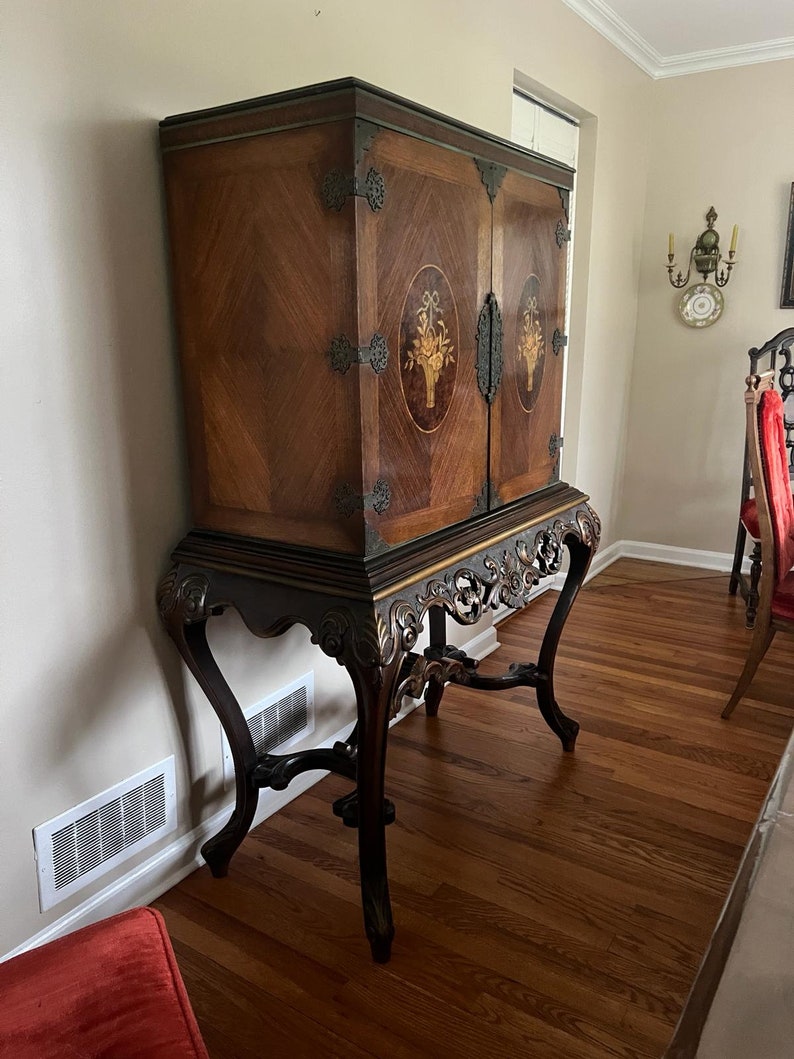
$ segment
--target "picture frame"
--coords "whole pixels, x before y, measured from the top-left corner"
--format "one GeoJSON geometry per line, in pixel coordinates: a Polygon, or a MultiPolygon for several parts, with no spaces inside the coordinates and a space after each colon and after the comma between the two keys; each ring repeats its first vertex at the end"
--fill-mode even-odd
{"type": "Polygon", "coordinates": [[[784,250],[783,275],[782,282],[780,308],[794,308],[794,181],[791,186],[791,193],[786,240],[784,250]]]}

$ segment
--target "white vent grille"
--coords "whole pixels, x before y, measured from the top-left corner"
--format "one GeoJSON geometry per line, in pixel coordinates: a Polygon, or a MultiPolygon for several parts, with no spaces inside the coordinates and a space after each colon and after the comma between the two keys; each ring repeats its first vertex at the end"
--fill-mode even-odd
{"type": "Polygon", "coordinates": [[[174,760],[172,756],[34,829],[33,834],[37,865],[41,911],[45,911],[174,829],[176,825],[174,760]]]}
{"type": "MultiPolygon", "coordinates": [[[[258,755],[285,749],[311,733],[314,729],[314,673],[311,671],[243,712],[258,755]]],[[[225,783],[230,784],[234,779],[233,763],[228,742],[223,734],[223,754],[225,783]]]]}

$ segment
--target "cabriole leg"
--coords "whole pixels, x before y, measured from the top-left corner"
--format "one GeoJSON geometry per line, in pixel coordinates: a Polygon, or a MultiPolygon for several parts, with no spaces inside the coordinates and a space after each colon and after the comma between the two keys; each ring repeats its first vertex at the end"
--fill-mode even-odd
{"type": "Polygon", "coordinates": [[[381,963],[389,961],[394,930],[387,877],[384,804],[386,751],[390,710],[402,659],[400,655],[385,667],[366,667],[354,662],[346,663],[356,692],[358,715],[358,742],[357,777],[359,859],[362,899],[365,927],[374,960],[381,963]]]}
{"type": "Polygon", "coordinates": [[[257,762],[254,744],[238,702],[222,674],[211,652],[206,635],[206,623],[209,613],[204,605],[209,583],[204,575],[190,574],[179,580],[177,567],[168,574],[160,586],[159,598],[161,617],[180,654],[214,709],[228,739],[234,763],[236,794],[235,806],[229,821],[220,832],[203,845],[201,852],[215,877],[225,877],[232,856],[248,832],[257,807],[259,790],[252,782],[252,774],[257,762]]]}
{"type": "Polygon", "coordinates": [[[538,705],[543,718],[560,740],[565,751],[573,751],[579,730],[579,723],[566,716],[559,707],[555,699],[553,677],[557,649],[562,632],[572,606],[588,570],[593,553],[593,547],[569,536],[565,541],[570,557],[568,573],[546,630],[539,653],[537,695],[538,705]]]}

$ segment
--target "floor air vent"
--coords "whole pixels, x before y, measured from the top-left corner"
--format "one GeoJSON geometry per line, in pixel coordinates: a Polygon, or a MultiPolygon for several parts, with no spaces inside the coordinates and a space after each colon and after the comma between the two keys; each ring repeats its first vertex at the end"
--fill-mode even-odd
{"type": "MultiPolygon", "coordinates": [[[[314,673],[311,671],[243,712],[249,727],[257,754],[281,751],[292,745],[314,730],[314,673]]],[[[224,778],[227,785],[233,783],[234,773],[230,748],[224,734],[223,739],[224,778]]]]}
{"type": "Polygon", "coordinates": [[[172,756],[92,798],[50,821],[35,828],[33,832],[41,912],[49,909],[174,829],[176,825],[174,760],[172,756]]]}

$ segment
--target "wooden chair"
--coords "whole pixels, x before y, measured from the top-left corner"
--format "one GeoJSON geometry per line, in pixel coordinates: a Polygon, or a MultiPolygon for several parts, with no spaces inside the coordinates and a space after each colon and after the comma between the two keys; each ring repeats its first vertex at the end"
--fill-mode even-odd
{"type": "MultiPolygon", "coordinates": [[[[745,444],[742,482],[737,533],[733,564],[729,584],[729,593],[734,596],[739,589],[746,604],[746,626],[753,629],[758,601],[758,588],[761,570],[761,554],[760,533],[755,497],[751,495],[753,483],[749,459],[749,447],[745,444]],[[749,579],[744,576],[742,568],[748,535],[755,545],[750,557],[751,565],[749,579]]],[[[760,347],[753,347],[748,352],[751,374],[757,374],[759,370],[770,370],[777,374],[777,384],[788,413],[785,417],[785,442],[788,452],[789,477],[794,480],[794,409],[788,406],[794,402],[794,364],[792,360],[792,348],[794,344],[794,327],[782,331],[760,347]]]]}
{"type": "Polygon", "coordinates": [[[758,516],[762,563],[757,612],[748,657],[735,689],[721,714],[727,719],[745,693],[776,632],[794,630],[794,501],[792,497],[783,403],[780,395],[774,388],[775,370],[748,376],[746,394],[746,437],[758,516]]]}

